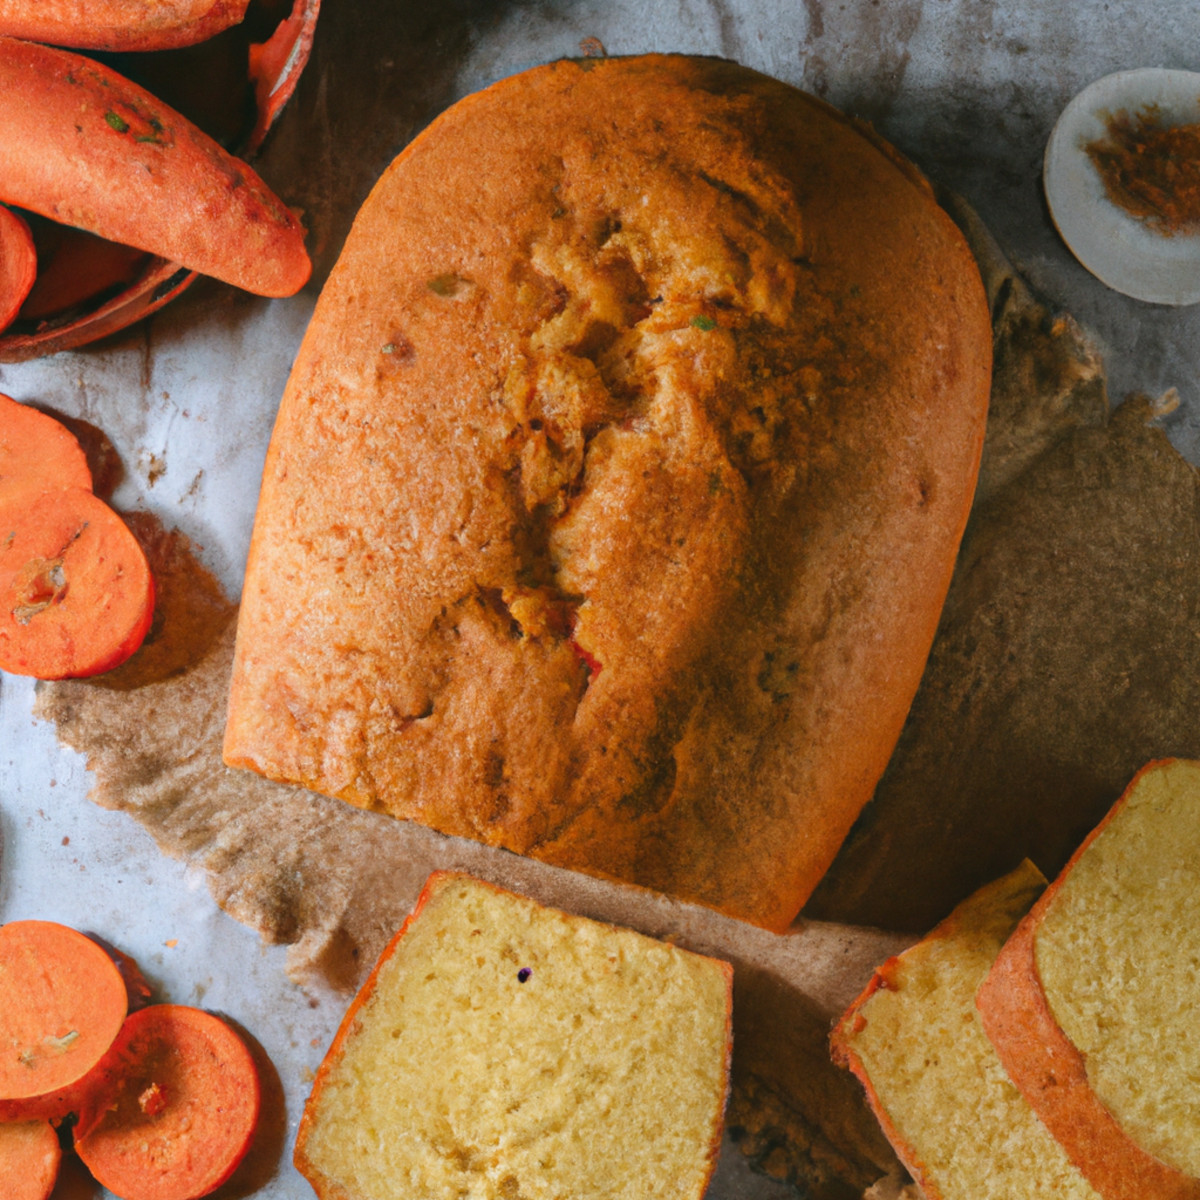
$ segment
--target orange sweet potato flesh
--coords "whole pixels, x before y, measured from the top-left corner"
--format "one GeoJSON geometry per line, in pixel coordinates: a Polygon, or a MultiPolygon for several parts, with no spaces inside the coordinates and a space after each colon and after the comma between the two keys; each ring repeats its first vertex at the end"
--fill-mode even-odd
{"type": "Polygon", "coordinates": [[[151,5],[142,0],[0,0],[0,34],[84,49],[131,51],[171,49],[201,42],[242,20],[249,0],[159,0],[151,5]]]}
{"type": "Polygon", "coordinates": [[[83,488],[35,489],[13,485],[0,488],[0,669],[45,680],[93,675],[119,665],[139,647],[151,625],[155,587],[142,549],[119,516],[102,501],[83,488]]]}
{"type": "Polygon", "coordinates": [[[14,319],[34,284],[37,270],[37,257],[31,232],[28,225],[19,215],[0,205],[0,331],[8,326],[14,319]]]}
{"type": "Polygon", "coordinates": [[[229,1178],[251,1144],[259,1113],[260,1089],[256,1067],[247,1047],[226,1023],[202,1010],[178,1005],[155,1005],[128,1017],[111,1055],[114,1085],[101,1119],[76,1140],[76,1151],[98,1181],[124,1200],[188,1200],[208,1194],[229,1178]]]}
{"type": "Polygon", "coordinates": [[[0,1043],[7,1051],[0,1058],[0,1122],[61,1117],[88,1105],[95,1071],[119,1034],[127,1011],[127,989],[119,970],[104,950],[82,934],[51,921],[16,921],[0,926],[0,1043]]]}
{"type": "Polygon", "coordinates": [[[81,55],[10,38],[0,38],[0,90],[7,98],[0,110],[0,142],[4,158],[0,199],[117,242],[135,247],[267,297],[292,295],[306,283],[311,269],[299,222],[248,165],[229,154],[184,117],[114,71],[81,55]]]}
{"type": "Polygon", "coordinates": [[[57,1134],[48,1121],[0,1124],[0,1179],[4,1184],[5,1200],[48,1200],[54,1188],[61,1159],[61,1151],[57,1134]]]}
{"type": "Polygon", "coordinates": [[[29,406],[0,393],[0,488],[5,489],[14,484],[45,487],[73,487],[91,491],[93,482],[84,451],[75,437],[59,421],[29,406]]]}

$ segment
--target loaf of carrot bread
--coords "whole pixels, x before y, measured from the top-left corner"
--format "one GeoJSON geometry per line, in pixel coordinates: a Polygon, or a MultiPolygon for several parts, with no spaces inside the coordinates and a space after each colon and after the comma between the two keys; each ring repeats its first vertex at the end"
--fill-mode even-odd
{"type": "Polygon", "coordinates": [[[732,971],[728,964],[687,952],[639,934],[559,912],[462,874],[432,875],[409,921],[387,949],[348,1012],[316,1078],[299,1130],[294,1160],[323,1200],[376,1200],[593,1197],[597,1200],[701,1200],[719,1149],[728,1076],[732,971]]]}
{"type": "Polygon", "coordinates": [[[998,959],[978,997],[984,1025],[1012,1079],[1105,1200],[1196,1200],[1200,1195],[1200,1120],[1197,1113],[1200,1054],[1196,997],[1200,987],[1200,763],[1174,759],[1146,766],[1029,914],[998,959]]]}
{"type": "Polygon", "coordinates": [[[918,1182],[926,1200],[1032,1200],[1048,1196],[1064,1200],[1098,1200],[1097,1194],[1043,1125],[1005,1073],[982,1028],[975,1004],[976,991],[1005,940],[1046,883],[1034,866],[1026,864],[967,899],[923,941],[882,967],[833,1032],[834,1056],[863,1080],[870,1103],[898,1154],[918,1182]]]}
{"type": "Polygon", "coordinates": [[[977,473],[989,384],[991,328],[978,272],[962,239],[917,172],[868,133],[815,99],[728,61],[658,57],[557,62],[501,82],[444,112],[388,169],[365,204],[321,298],[290,378],[269,450],[242,602],[225,749],[227,761],[361,805],[592,874],[633,881],[778,930],[791,922],[872,791],[895,744],[933,637],[977,473]]]}

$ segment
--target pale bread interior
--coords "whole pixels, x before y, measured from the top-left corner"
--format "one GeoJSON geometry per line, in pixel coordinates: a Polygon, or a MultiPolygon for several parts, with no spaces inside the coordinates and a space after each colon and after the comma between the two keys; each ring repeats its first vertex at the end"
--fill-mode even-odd
{"type": "Polygon", "coordinates": [[[844,1020],[840,1034],[852,1055],[858,1058],[898,1152],[929,1193],[950,1200],[1024,1200],[1045,1195],[1067,1200],[1095,1200],[1097,1195],[1011,1083],[982,1028],[973,998],[1001,947],[1045,883],[1037,869],[1028,863],[967,899],[936,931],[886,968],[886,983],[844,1020]]]}
{"type": "Polygon", "coordinates": [[[561,913],[475,881],[455,877],[432,896],[380,970],[371,994],[310,1105],[313,1110],[303,1148],[321,1195],[357,1198],[478,1197],[533,1200],[570,1196],[628,1198],[701,1197],[716,1155],[726,1090],[728,987],[724,965],[637,934],[561,913]]]}
{"type": "Polygon", "coordinates": [[[1200,1064],[1196,998],[1200,990],[1200,764],[1174,760],[1150,769],[1138,778],[1125,800],[1064,878],[1038,929],[1035,942],[1036,964],[1052,1017],[1085,1058],[1088,1084],[1128,1135],[1151,1154],[1188,1175],[1200,1177],[1200,1130],[1196,1109],[1200,1064]]]}

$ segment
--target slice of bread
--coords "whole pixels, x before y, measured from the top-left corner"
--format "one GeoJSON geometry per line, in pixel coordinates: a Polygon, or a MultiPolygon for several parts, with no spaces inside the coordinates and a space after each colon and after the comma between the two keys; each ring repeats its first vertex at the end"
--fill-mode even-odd
{"type": "Polygon", "coordinates": [[[299,1131],[294,1161],[323,1200],[406,1200],[466,1196],[504,1200],[551,1200],[556,1197],[700,1200],[718,1156],[728,1078],[732,967],[632,932],[557,911],[461,874],[432,875],[412,915],[387,949],[350,1009],[318,1073],[299,1131]]]}
{"type": "Polygon", "coordinates": [[[965,901],[923,941],[885,964],[835,1028],[832,1041],[835,1059],[853,1071],[866,1087],[868,1099],[891,1142],[929,1200],[1031,1200],[1051,1196],[1064,1200],[1095,1200],[1097,1195],[1008,1079],[982,1028],[975,1006],[975,992],[1005,940],[1046,882],[1032,864],[1026,863],[965,901]]]}
{"type": "Polygon", "coordinates": [[[1200,1043],[1196,996],[1200,988],[1200,763],[1172,759],[1148,765],[1137,777],[1022,923],[998,959],[978,997],[984,1025],[1011,1077],[1099,1193],[1109,1200],[1191,1200],[1200,1197],[1200,1043]]]}

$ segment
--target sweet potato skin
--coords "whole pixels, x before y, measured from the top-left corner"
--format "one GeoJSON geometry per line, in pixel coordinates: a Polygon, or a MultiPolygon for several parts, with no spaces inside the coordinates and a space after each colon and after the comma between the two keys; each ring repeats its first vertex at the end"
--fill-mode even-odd
{"type": "Polygon", "coordinates": [[[146,251],[267,297],[293,295],[307,281],[311,268],[298,221],[249,166],[227,153],[186,119],[141,88],[100,64],[75,53],[8,38],[0,38],[0,87],[11,100],[0,109],[0,143],[6,156],[0,198],[61,222],[146,251]]]}
{"type": "Polygon", "coordinates": [[[46,221],[34,235],[35,246],[39,252],[37,276],[18,314],[21,322],[40,322],[49,318],[61,319],[63,315],[95,302],[98,297],[112,295],[130,284],[150,260],[146,252],[99,238],[85,231],[46,221]]]}
{"type": "Polygon", "coordinates": [[[250,74],[254,82],[258,117],[247,146],[252,150],[261,145],[269,130],[292,95],[310,55],[321,0],[293,0],[293,9],[264,44],[251,44],[249,52],[250,74]]]}
{"type": "Polygon", "coordinates": [[[139,0],[0,0],[0,34],[83,49],[118,51],[138,51],[172,49],[204,41],[242,20],[249,0],[159,0],[158,4],[139,0]]]}

